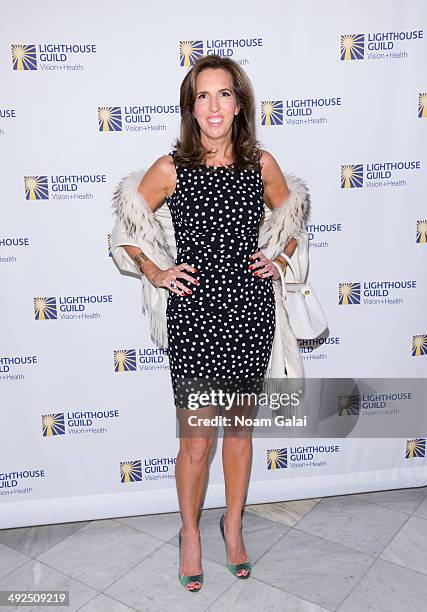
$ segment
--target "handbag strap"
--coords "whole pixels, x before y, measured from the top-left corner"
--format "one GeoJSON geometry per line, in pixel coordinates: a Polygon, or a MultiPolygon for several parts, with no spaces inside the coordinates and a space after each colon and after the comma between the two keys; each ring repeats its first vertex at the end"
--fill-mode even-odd
{"type": "Polygon", "coordinates": [[[285,300],[287,292],[286,288],[285,277],[284,273],[280,265],[273,261],[272,262],[275,267],[276,267],[279,272],[281,284],[282,295],[283,301],[285,300]]]}
{"type": "MultiPolygon", "coordinates": [[[[286,285],[285,277],[285,273],[280,265],[273,261],[272,262],[275,267],[276,267],[279,272],[280,276],[281,284],[283,299],[285,300],[287,292],[286,285]]],[[[297,277],[296,270],[293,263],[288,255],[284,251],[280,255],[286,260],[293,276],[294,282],[301,282],[297,277]]],[[[298,236],[293,236],[297,241],[297,249],[298,247],[298,236]]]]}
{"type": "Polygon", "coordinates": [[[283,252],[280,256],[284,258],[288,263],[288,265],[292,273],[294,280],[294,282],[301,282],[297,277],[296,271],[294,266],[290,258],[287,254],[283,252]]]}

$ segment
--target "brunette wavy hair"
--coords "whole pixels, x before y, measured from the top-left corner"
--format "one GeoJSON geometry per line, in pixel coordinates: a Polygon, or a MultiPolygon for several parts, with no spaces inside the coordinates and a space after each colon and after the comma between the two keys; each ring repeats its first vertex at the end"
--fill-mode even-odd
{"type": "Polygon", "coordinates": [[[245,71],[232,59],[215,55],[207,55],[198,59],[183,79],[180,89],[180,100],[181,122],[180,137],[174,142],[176,163],[192,167],[205,164],[206,154],[211,152],[202,145],[200,135],[200,128],[196,119],[193,114],[193,110],[196,97],[196,84],[197,76],[205,69],[209,68],[226,70],[231,74],[234,92],[237,101],[240,106],[240,111],[234,118],[232,126],[232,134],[234,170],[246,169],[250,170],[259,169],[262,152],[259,143],[256,138],[255,117],[255,100],[252,85],[245,71]]]}

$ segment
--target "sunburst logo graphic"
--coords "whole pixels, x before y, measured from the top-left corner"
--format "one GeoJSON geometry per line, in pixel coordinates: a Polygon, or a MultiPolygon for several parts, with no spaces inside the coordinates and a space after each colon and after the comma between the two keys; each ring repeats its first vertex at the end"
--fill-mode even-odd
{"type": "Polygon", "coordinates": [[[427,334],[420,334],[418,335],[414,335],[412,341],[412,356],[422,356],[427,354],[427,334]]]}
{"type": "Polygon", "coordinates": [[[262,101],[261,104],[261,125],[283,125],[283,101],[262,101]]]}
{"type": "Polygon", "coordinates": [[[424,437],[419,439],[411,439],[406,441],[406,447],[405,458],[425,457],[426,440],[424,437]]]}
{"type": "Polygon", "coordinates": [[[341,35],[341,60],[359,60],[364,59],[364,34],[353,34],[349,35],[341,35]]]}
{"type": "Polygon", "coordinates": [[[37,70],[37,64],[36,49],[35,45],[15,44],[11,47],[12,51],[13,70],[37,70]]]}
{"type": "Polygon", "coordinates": [[[98,107],[98,119],[99,131],[103,132],[114,131],[122,131],[122,118],[121,107],[98,107]]]}
{"type": "Polygon", "coordinates": [[[133,482],[142,481],[142,471],[141,460],[132,461],[120,462],[120,469],[121,483],[128,483],[133,482]]]}
{"type": "Polygon", "coordinates": [[[346,165],[341,165],[341,188],[363,188],[363,164],[348,164],[346,165]]]}
{"type": "Polygon", "coordinates": [[[49,199],[48,178],[47,176],[24,176],[25,196],[26,200],[45,200],[49,199]]]}
{"type": "Polygon", "coordinates": [[[338,409],[338,416],[359,415],[360,413],[360,395],[355,394],[353,395],[340,395],[337,397],[338,409]]]}
{"type": "Polygon", "coordinates": [[[356,304],[360,304],[360,294],[361,286],[360,282],[355,282],[353,283],[339,283],[339,304],[342,305],[356,304]]]}
{"type": "Polygon", "coordinates": [[[180,41],[179,48],[179,54],[180,66],[189,67],[193,65],[197,59],[203,56],[203,41],[197,40],[199,41],[180,41]]]}
{"type": "Polygon", "coordinates": [[[419,243],[427,243],[427,221],[426,219],[424,220],[417,220],[416,238],[416,242],[419,243]]]}
{"type": "Polygon", "coordinates": [[[42,415],[42,425],[43,437],[61,435],[65,435],[65,430],[64,413],[56,413],[50,414],[42,415]]]}
{"type": "Polygon", "coordinates": [[[113,235],[109,234],[107,236],[107,245],[108,253],[109,257],[112,257],[112,249],[111,251],[112,243],[112,236],[113,235]]]}
{"type": "Polygon", "coordinates": [[[283,448],[281,449],[271,449],[267,451],[267,466],[268,470],[274,470],[278,469],[287,468],[288,463],[287,458],[287,448],[283,448]]]}
{"type": "Polygon", "coordinates": [[[131,349],[129,350],[114,350],[114,368],[115,372],[136,371],[136,349],[131,349]]]}
{"type": "Polygon", "coordinates": [[[419,94],[418,111],[418,116],[419,118],[423,118],[427,117],[427,92],[425,92],[419,94]]]}
{"type": "Polygon", "coordinates": [[[34,299],[34,312],[35,320],[40,320],[57,319],[57,312],[56,297],[38,297],[34,299]]]}

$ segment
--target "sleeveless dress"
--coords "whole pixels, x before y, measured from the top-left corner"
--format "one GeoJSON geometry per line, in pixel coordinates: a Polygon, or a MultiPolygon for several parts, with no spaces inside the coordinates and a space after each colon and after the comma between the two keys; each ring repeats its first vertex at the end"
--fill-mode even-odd
{"type": "Polygon", "coordinates": [[[194,383],[204,379],[203,385],[196,388],[206,390],[206,380],[227,382],[227,386],[221,386],[223,390],[251,392],[258,389],[268,366],[275,329],[275,298],[272,278],[254,276],[248,265],[255,262],[248,257],[258,250],[259,224],[264,212],[262,169],[233,171],[233,166],[200,166],[193,168],[175,163],[177,179],[174,193],[166,198],[171,214],[177,249],[175,265],[185,262],[196,268],[197,272],[186,271],[190,276],[199,280],[198,286],[182,278],[176,279],[192,290],[192,294],[181,296],[173,291],[169,292],[166,311],[170,370],[176,407],[187,408],[188,393],[195,390],[194,383]],[[191,389],[186,383],[192,381],[191,389]]]}

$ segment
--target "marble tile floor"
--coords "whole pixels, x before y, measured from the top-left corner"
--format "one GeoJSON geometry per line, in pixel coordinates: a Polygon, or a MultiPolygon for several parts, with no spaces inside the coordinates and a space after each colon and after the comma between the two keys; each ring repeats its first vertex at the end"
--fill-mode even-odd
{"type": "MultiPolygon", "coordinates": [[[[427,487],[424,487],[246,506],[243,529],[245,544],[254,564],[250,580],[235,579],[225,567],[225,550],[218,524],[223,508],[203,510],[200,522],[205,576],[205,583],[199,594],[187,593],[178,580],[178,532],[181,522],[179,513],[174,513],[0,530],[0,590],[69,590],[70,606],[53,609],[88,612],[122,612],[131,611],[156,612],[247,612],[281,611],[300,612],[338,611],[343,612],[377,611],[382,612],[418,611],[427,605],[427,487]]],[[[47,608],[26,606],[25,610],[42,610],[47,608]]],[[[2,606],[1,610],[18,610],[23,608],[2,606]]]]}

